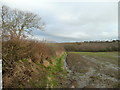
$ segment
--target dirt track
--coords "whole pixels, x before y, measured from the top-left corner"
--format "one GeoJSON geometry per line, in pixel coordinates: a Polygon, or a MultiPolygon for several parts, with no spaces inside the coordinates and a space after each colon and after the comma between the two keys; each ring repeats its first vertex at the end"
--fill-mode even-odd
{"type": "Polygon", "coordinates": [[[111,60],[107,60],[107,58],[100,57],[96,56],[91,56],[83,54],[70,53],[67,55],[66,62],[66,66],[65,66],[68,71],[69,72],[67,77],[69,81],[67,83],[68,87],[81,88],[111,88],[118,87],[118,69],[119,69],[117,64],[113,63],[111,63],[111,60]]]}

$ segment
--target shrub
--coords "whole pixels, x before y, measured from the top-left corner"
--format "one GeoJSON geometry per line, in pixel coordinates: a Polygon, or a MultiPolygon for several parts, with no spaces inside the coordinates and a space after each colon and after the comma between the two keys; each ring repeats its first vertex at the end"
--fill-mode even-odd
{"type": "Polygon", "coordinates": [[[57,55],[57,52],[59,52],[63,51],[63,48],[58,48],[60,47],[55,44],[49,44],[41,41],[41,42],[33,40],[17,39],[10,39],[12,40],[4,41],[2,43],[3,47],[2,48],[2,52],[3,66],[3,70],[4,72],[9,69],[13,67],[14,67],[14,63],[17,61],[21,60],[26,59],[30,60],[36,63],[43,63],[43,60],[48,60],[52,57],[57,55]]]}

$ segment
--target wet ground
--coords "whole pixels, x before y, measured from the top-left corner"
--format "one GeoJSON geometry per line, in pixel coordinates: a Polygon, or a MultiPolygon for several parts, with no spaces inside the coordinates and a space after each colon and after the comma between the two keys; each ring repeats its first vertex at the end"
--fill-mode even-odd
{"type": "Polygon", "coordinates": [[[118,81],[119,77],[118,73],[118,69],[120,69],[118,66],[118,53],[116,52],[108,53],[110,52],[95,52],[97,53],[89,52],[83,52],[79,53],[75,52],[70,52],[72,53],[68,53],[65,62],[65,68],[67,69],[68,73],[66,77],[68,80],[66,85],[68,86],[66,87],[79,88],[114,88],[118,87],[118,81]]]}

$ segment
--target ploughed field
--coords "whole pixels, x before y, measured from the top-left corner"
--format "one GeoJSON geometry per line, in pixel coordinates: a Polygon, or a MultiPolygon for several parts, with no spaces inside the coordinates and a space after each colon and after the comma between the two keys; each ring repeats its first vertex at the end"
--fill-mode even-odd
{"type": "Polygon", "coordinates": [[[114,88],[119,87],[118,80],[120,77],[118,74],[118,69],[119,69],[118,65],[119,55],[118,57],[118,52],[69,52],[67,55],[65,62],[65,68],[66,68],[68,72],[67,79],[68,77],[68,82],[66,83],[67,87],[80,88],[114,88]]]}

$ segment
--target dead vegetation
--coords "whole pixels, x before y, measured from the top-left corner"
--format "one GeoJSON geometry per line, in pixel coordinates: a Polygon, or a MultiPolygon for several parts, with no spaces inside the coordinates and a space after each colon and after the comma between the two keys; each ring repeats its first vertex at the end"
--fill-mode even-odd
{"type": "Polygon", "coordinates": [[[65,50],[68,52],[107,52],[114,51],[118,51],[119,47],[118,49],[119,46],[117,45],[119,45],[117,40],[113,42],[85,42],[71,43],[62,43],[62,45],[64,45],[65,50]]]}
{"type": "Polygon", "coordinates": [[[1,36],[3,37],[1,38],[2,44],[2,63],[3,84],[3,88],[34,88],[47,87],[47,77],[49,73],[47,68],[51,65],[52,65],[52,61],[54,57],[61,56],[64,52],[64,48],[55,44],[45,42],[41,41],[31,40],[26,39],[27,36],[32,34],[32,31],[35,29],[44,30],[45,25],[39,16],[33,13],[29,12],[25,12],[20,10],[14,9],[12,9],[8,7],[3,5],[1,9],[1,20],[0,22],[1,26],[0,28],[2,32],[1,36]]]}
{"type": "Polygon", "coordinates": [[[17,40],[17,39],[10,40],[2,42],[2,50],[3,68],[3,87],[15,87],[13,88],[20,87],[32,87],[30,88],[37,87],[46,87],[47,75],[48,73],[46,68],[51,65],[53,58],[59,56],[64,53],[64,51],[63,47],[58,46],[54,44],[47,44],[49,43],[35,41],[22,39],[17,40]],[[33,85],[33,84],[37,83],[40,86],[33,85]]]}

